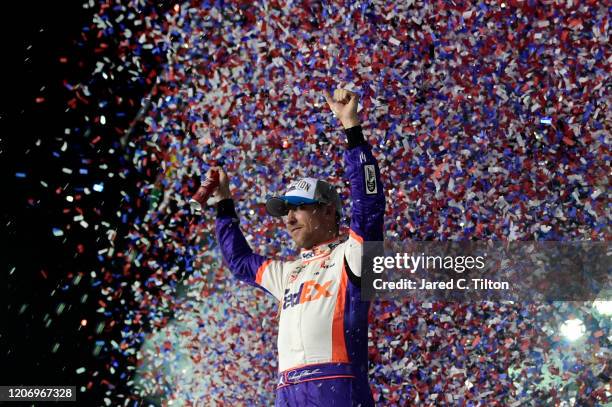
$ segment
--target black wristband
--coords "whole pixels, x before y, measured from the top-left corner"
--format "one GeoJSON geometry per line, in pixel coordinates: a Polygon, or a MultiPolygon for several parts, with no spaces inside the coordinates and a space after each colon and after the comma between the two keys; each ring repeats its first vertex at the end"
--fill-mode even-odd
{"type": "Polygon", "coordinates": [[[237,218],[237,215],[233,199],[223,199],[216,204],[217,212],[217,218],[228,217],[233,218],[237,218]]]}
{"type": "Polygon", "coordinates": [[[366,143],[366,141],[363,135],[362,129],[361,125],[357,125],[344,130],[347,138],[348,144],[348,148],[351,149],[360,145],[366,143]]]}

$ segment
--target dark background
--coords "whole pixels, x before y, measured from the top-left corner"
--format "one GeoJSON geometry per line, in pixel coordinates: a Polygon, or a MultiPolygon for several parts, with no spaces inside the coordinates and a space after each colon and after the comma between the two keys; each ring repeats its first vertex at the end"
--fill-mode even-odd
{"type": "MultiPolygon", "coordinates": [[[[11,204],[6,221],[8,237],[8,273],[3,273],[8,279],[8,312],[4,335],[7,343],[2,348],[4,371],[3,385],[82,385],[76,374],[77,365],[91,363],[91,350],[84,346],[88,334],[87,329],[79,329],[80,321],[96,310],[90,302],[80,304],[78,291],[63,292],[61,287],[67,283],[66,274],[86,269],[86,259],[76,258],[71,250],[65,250],[69,242],[52,236],[52,225],[59,224],[64,204],[52,191],[61,184],[61,166],[69,167],[78,157],[69,154],[59,159],[52,156],[49,150],[56,147],[57,137],[61,137],[69,119],[65,113],[66,97],[61,81],[69,74],[67,65],[60,63],[58,55],[75,53],[74,41],[89,15],[77,2],[66,3],[60,10],[54,2],[14,2],[12,13],[7,13],[6,19],[14,18],[20,22],[11,33],[15,53],[8,61],[14,71],[7,79],[14,95],[9,98],[2,120],[9,128],[2,132],[9,147],[3,152],[10,165],[7,177],[12,187],[8,189],[11,204]],[[40,179],[45,179],[49,187],[46,195],[41,193],[40,179]],[[58,316],[56,310],[60,302],[66,302],[65,310],[58,316]],[[25,172],[26,178],[16,178],[15,172],[25,172]],[[51,321],[49,327],[44,317],[47,313],[51,321]],[[61,343],[56,352],[52,352],[55,343],[61,343]],[[45,102],[37,102],[36,97],[45,97],[45,102]],[[39,138],[41,146],[34,145],[39,138]],[[48,295],[55,289],[56,295],[48,295]]],[[[81,240],[86,243],[94,236],[82,236],[81,240]]]]}
{"type": "MultiPolygon", "coordinates": [[[[109,171],[125,163],[120,155],[107,153],[110,146],[118,147],[118,135],[135,115],[138,106],[126,107],[125,122],[116,123],[108,133],[100,132],[103,141],[93,144],[76,132],[66,136],[65,129],[83,127],[84,109],[68,109],[67,104],[74,96],[64,84],[64,79],[73,84],[86,80],[92,71],[93,51],[82,37],[83,27],[90,25],[94,10],[83,9],[81,1],[58,2],[12,2],[3,19],[3,37],[10,51],[5,61],[5,89],[1,114],[2,129],[2,160],[5,165],[5,209],[3,213],[6,243],[3,257],[6,262],[2,297],[7,311],[2,330],[1,363],[3,374],[1,385],[77,385],[77,405],[103,405],[104,392],[110,389],[100,384],[107,375],[109,384],[122,386],[128,380],[120,369],[111,375],[107,361],[94,353],[95,341],[109,341],[120,334],[104,315],[96,311],[100,306],[101,294],[90,288],[90,272],[101,269],[97,252],[104,244],[94,226],[117,211],[121,203],[120,189],[129,191],[136,186],[130,175],[123,179],[106,179],[98,164],[106,162],[109,171]],[[104,179],[105,191],[82,196],[80,201],[70,203],[65,198],[78,186],[90,186],[104,179]],[[85,210],[89,228],[65,227],[79,210],[85,210]],[[61,228],[65,235],[58,237],[53,235],[53,227],[61,228]],[[73,169],[72,175],[62,172],[63,167],[73,169]],[[89,168],[88,174],[79,174],[79,168],[89,168]],[[88,389],[84,394],[79,389],[82,385],[88,389]],[[76,373],[80,367],[86,368],[84,373],[76,373]],[[17,177],[15,173],[23,173],[26,177],[17,177]]],[[[146,89],[137,86],[120,91],[136,100],[146,89]]]]}

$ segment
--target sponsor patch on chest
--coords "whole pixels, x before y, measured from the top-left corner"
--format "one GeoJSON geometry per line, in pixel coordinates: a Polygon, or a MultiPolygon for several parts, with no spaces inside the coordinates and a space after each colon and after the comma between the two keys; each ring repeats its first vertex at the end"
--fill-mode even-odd
{"type": "Polygon", "coordinates": [[[302,265],[295,268],[291,273],[289,277],[289,283],[290,283],[294,282],[305,267],[305,266],[302,265]]]}
{"type": "Polygon", "coordinates": [[[375,165],[364,165],[365,188],[366,195],[377,194],[377,185],[375,169],[375,165]]]}
{"type": "Polygon", "coordinates": [[[325,260],[321,262],[320,267],[321,269],[326,270],[332,268],[336,266],[335,262],[330,262],[326,260],[325,260]]]}
{"type": "Polygon", "coordinates": [[[297,291],[293,292],[289,289],[285,289],[283,300],[283,309],[289,308],[308,302],[328,298],[332,296],[331,287],[333,282],[332,279],[321,284],[314,280],[308,280],[302,283],[301,283],[297,291]]]}

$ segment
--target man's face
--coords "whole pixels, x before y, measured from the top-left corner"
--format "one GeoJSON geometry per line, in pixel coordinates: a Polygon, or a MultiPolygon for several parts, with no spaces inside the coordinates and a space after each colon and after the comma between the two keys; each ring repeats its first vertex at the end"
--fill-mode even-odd
{"type": "Polygon", "coordinates": [[[330,240],[333,236],[334,230],[330,228],[329,211],[323,206],[319,204],[306,204],[298,206],[289,205],[289,213],[283,219],[290,235],[295,242],[298,248],[308,249],[320,243],[330,240]]]}

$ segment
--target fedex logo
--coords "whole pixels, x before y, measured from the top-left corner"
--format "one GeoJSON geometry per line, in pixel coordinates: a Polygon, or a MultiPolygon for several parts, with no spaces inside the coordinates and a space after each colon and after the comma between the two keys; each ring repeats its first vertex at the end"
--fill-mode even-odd
{"type": "Polygon", "coordinates": [[[289,289],[285,290],[283,302],[283,310],[306,302],[317,300],[321,298],[331,297],[332,295],[329,289],[333,281],[328,281],[322,284],[317,283],[315,280],[309,280],[301,283],[296,293],[291,293],[289,289]]]}
{"type": "Polygon", "coordinates": [[[302,256],[302,259],[307,259],[311,258],[315,256],[315,252],[313,251],[306,251],[308,252],[303,252],[301,256],[302,256]]]}

